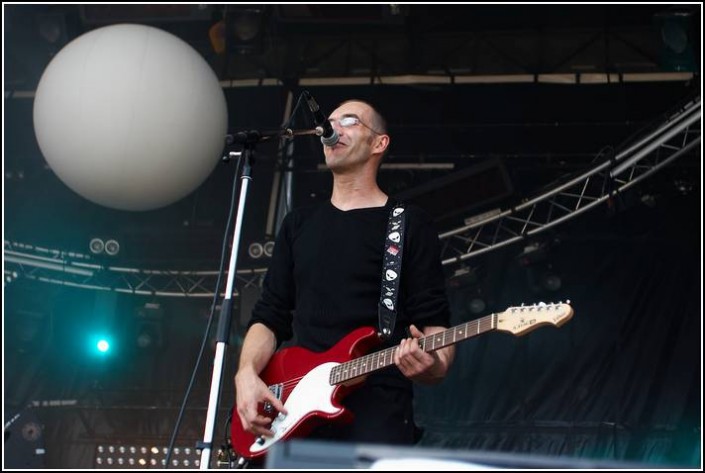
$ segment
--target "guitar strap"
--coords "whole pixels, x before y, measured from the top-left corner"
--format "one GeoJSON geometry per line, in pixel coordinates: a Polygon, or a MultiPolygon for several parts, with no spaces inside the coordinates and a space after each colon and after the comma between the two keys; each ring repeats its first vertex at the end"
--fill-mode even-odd
{"type": "Polygon", "coordinates": [[[401,278],[401,270],[404,240],[405,220],[404,203],[398,202],[393,205],[389,216],[385,241],[380,299],[378,307],[380,336],[384,341],[390,339],[394,331],[397,311],[397,304],[399,289],[399,282],[401,278]]]}

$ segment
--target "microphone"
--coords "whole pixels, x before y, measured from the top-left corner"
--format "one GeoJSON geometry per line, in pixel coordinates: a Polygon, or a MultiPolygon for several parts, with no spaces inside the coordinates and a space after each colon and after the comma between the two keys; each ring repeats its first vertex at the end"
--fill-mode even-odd
{"type": "Polygon", "coordinates": [[[322,144],[326,146],[331,147],[338,143],[339,137],[337,133],[333,128],[330,122],[323,114],[320,110],[320,108],[315,100],[308,91],[304,91],[303,94],[314,117],[314,121],[317,126],[317,130],[321,130],[320,134],[322,144]]]}

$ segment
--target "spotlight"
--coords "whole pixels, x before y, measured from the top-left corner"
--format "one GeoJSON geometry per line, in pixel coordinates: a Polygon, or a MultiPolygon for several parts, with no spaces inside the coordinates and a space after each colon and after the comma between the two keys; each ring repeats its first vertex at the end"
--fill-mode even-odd
{"type": "Polygon", "coordinates": [[[64,17],[56,14],[44,14],[39,16],[38,21],[39,35],[47,42],[54,45],[62,45],[66,40],[66,32],[64,17]]]}
{"type": "Polygon", "coordinates": [[[162,331],[160,325],[160,321],[156,320],[146,320],[140,322],[138,326],[136,340],[136,345],[141,349],[145,350],[155,348],[162,348],[163,343],[162,331]]]}
{"type": "Polygon", "coordinates": [[[553,273],[546,273],[542,279],[542,284],[543,288],[549,291],[556,291],[560,289],[562,285],[562,280],[557,274],[553,273]]]}
{"type": "Polygon", "coordinates": [[[694,185],[692,181],[685,179],[674,179],[674,185],[676,189],[680,194],[684,196],[690,194],[693,190],[694,185]]]}
{"type": "Polygon", "coordinates": [[[105,249],[105,244],[103,240],[99,238],[94,238],[90,240],[89,247],[90,251],[94,254],[98,254],[102,253],[105,249]]]}
{"type": "Polygon", "coordinates": [[[137,339],[137,343],[138,347],[143,349],[148,348],[152,345],[154,341],[153,336],[150,331],[144,330],[138,334],[137,339]]]}
{"type": "MultiPolygon", "coordinates": [[[[136,324],[134,329],[135,343],[138,348],[142,350],[155,349],[161,348],[164,344],[163,321],[164,310],[159,303],[149,302],[140,307],[136,307],[136,324]]],[[[144,446],[140,448],[146,450],[144,446]]]]}
{"type": "Polygon", "coordinates": [[[485,311],[486,307],[486,302],[480,296],[475,296],[470,299],[468,303],[468,308],[472,315],[480,315],[485,311]]]}
{"type": "Polygon", "coordinates": [[[248,253],[251,258],[256,259],[261,258],[264,253],[264,248],[262,244],[257,242],[250,244],[249,248],[248,249],[248,253]]]}
{"type": "Polygon", "coordinates": [[[116,240],[112,239],[109,239],[105,244],[105,251],[108,255],[113,256],[117,255],[120,249],[120,245],[119,244],[116,240]]]}
{"type": "Polygon", "coordinates": [[[226,48],[232,52],[243,54],[259,54],[263,52],[264,46],[264,35],[266,15],[264,6],[250,5],[252,6],[245,6],[229,7],[226,13],[225,26],[226,48]]]}
{"type": "MultiPolygon", "coordinates": [[[[110,348],[110,344],[108,340],[104,339],[100,339],[96,344],[96,349],[101,353],[106,353],[108,352],[110,348]]],[[[112,449],[110,453],[113,453],[112,449]]]]}
{"type": "Polygon", "coordinates": [[[689,11],[678,11],[670,10],[653,15],[657,25],[659,27],[661,39],[661,66],[664,70],[673,71],[696,71],[696,64],[691,32],[692,28],[692,13],[689,11]]]}
{"type": "Polygon", "coordinates": [[[265,256],[270,257],[272,256],[275,244],[275,242],[273,241],[267,241],[264,245],[264,252],[265,256]]]}

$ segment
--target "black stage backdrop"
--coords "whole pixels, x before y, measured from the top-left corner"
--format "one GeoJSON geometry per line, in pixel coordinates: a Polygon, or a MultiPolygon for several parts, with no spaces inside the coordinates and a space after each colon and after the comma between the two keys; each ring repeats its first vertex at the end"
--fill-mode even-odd
{"type": "MultiPolygon", "coordinates": [[[[451,374],[442,385],[418,390],[418,421],[426,428],[421,444],[426,446],[487,451],[538,453],[546,455],[690,466],[701,464],[701,338],[702,332],[699,198],[673,195],[661,197],[654,207],[639,205],[611,214],[603,209],[576,223],[555,239],[550,257],[552,269],[562,276],[562,288],[552,293],[531,291],[534,268],[518,265],[515,256],[520,251],[516,248],[488,256],[486,263],[500,274],[488,274],[484,295],[499,312],[509,305],[569,299],[576,313],[562,328],[542,327],[520,338],[494,331],[460,344],[451,374]]],[[[458,318],[463,309],[455,310],[456,324],[472,317],[458,318]]]]}

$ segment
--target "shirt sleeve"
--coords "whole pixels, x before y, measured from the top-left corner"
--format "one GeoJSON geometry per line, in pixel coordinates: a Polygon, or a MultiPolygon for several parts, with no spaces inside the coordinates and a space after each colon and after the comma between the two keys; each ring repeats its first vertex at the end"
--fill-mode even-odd
{"type": "Polygon", "coordinates": [[[295,302],[295,287],[293,275],[293,214],[289,213],[284,220],[276,239],[271,261],[264,279],[262,292],[261,296],[254,306],[248,327],[256,323],[261,323],[268,327],[276,336],[278,345],[292,338],[292,321],[295,302]]]}
{"type": "Polygon", "coordinates": [[[433,221],[429,215],[418,207],[410,206],[407,216],[404,253],[402,261],[402,273],[403,307],[406,317],[420,329],[429,326],[440,326],[449,327],[450,319],[450,312],[441,260],[441,256],[439,235],[433,221]]]}

